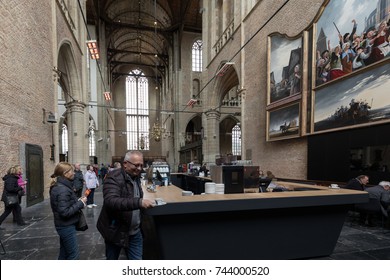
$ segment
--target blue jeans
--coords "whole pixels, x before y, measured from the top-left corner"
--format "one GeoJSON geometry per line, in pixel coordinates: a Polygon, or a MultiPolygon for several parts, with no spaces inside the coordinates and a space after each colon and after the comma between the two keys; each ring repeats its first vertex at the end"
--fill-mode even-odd
{"type": "MultiPolygon", "coordinates": [[[[126,254],[127,259],[132,260],[142,260],[143,246],[143,239],[141,231],[137,231],[139,232],[134,235],[130,235],[129,237],[129,241],[128,248],[125,248],[126,254]]],[[[105,243],[106,247],[106,259],[109,260],[118,260],[119,258],[122,247],[107,242],[105,243]]]]}
{"type": "Polygon", "coordinates": [[[76,229],[74,224],[70,226],[56,227],[57,233],[59,234],[60,238],[60,254],[59,252],[58,260],[78,260],[79,258],[79,248],[76,233],[76,229]]]}

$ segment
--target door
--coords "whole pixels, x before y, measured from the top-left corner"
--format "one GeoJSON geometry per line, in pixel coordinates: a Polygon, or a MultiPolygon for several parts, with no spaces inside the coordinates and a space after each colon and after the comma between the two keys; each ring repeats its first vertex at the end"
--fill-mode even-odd
{"type": "Polygon", "coordinates": [[[44,199],[43,192],[44,194],[43,161],[43,152],[41,147],[37,145],[26,144],[26,178],[28,179],[28,183],[26,189],[27,189],[26,206],[28,207],[40,202],[44,199]]]}

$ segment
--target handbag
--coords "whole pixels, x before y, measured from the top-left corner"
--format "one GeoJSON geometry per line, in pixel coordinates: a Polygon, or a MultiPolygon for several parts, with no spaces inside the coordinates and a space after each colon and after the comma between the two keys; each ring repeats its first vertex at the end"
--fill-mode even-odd
{"type": "Polygon", "coordinates": [[[84,215],[83,211],[79,210],[79,219],[77,224],[76,225],[76,230],[79,231],[84,231],[88,229],[88,225],[86,221],[86,219],[84,215]]]}
{"type": "Polygon", "coordinates": [[[7,206],[14,205],[19,203],[19,199],[18,195],[6,195],[5,204],[7,206]]]}

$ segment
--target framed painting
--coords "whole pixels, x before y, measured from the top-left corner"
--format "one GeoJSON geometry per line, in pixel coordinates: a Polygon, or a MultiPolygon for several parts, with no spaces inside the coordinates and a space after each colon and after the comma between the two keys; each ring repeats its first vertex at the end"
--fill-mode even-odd
{"type": "Polygon", "coordinates": [[[314,117],[313,131],[317,132],[334,129],[340,129],[351,126],[366,125],[370,125],[376,123],[390,121],[390,98],[389,94],[390,84],[390,69],[389,64],[384,61],[375,68],[365,69],[368,71],[361,71],[356,75],[352,75],[347,79],[343,79],[337,83],[333,83],[328,86],[316,90],[315,95],[313,119],[314,117]]]}
{"type": "Polygon", "coordinates": [[[302,65],[302,36],[295,38],[291,38],[278,34],[273,34],[268,37],[268,104],[302,93],[302,72],[303,74],[302,65]]]}
{"type": "Polygon", "coordinates": [[[315,25],[315,34],[313,38],[313,62],[315,70],[315,86],[319,86],[330,82],[336,80],[341,77],[374,65],[383,60],[390,58],[390,48],[389,44],[390,26],[389,6],[385,4],[383,0],[375,0],[371,1],[361,0],[347,0],[343,1],[329,0],[321,15],[315,25]]]}
{"type": "Polygon", "coordinates": [[[273,110],[267,112],[267,141],[271,141],[291,138],[300,137],[300,104],[301,103],[297,102],[284,107],[273,110]]]}

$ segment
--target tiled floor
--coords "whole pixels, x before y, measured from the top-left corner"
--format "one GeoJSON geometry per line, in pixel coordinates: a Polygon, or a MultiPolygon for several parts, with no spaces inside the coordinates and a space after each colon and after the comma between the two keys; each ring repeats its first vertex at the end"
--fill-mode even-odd
{"type": "MultiPolygon", "coordinates": [[[[18,226],[12,222],[12,214],[3,223],[1,227],[6,229],[0,231],[0,238],[6,251],[5,255],[0,255],[0,260],[53,260],[57,259],[59,248],[59,241],[58,236],[54,228],[53,218],[48,199],[43,202],[23,210],[23,215],[28,225],[26,226],[18,226]]],[[[348,216],[333,254],[325,257],[317,258],[323,260],[390,260],[390,231],[382,228],[379,220],[377,227],[367,227],[358,225],[354,220],[352,216],[348,216]]],[[[79,239],[81,259],[88,260],[96,260],[105,259],[104,250],[104,241],[95,226],[102,204],[102,192],[95,192],[95,202],[99,207],[84,210],[86,215],[89,227],[87,231],[78,233],[79,239]]],[[[151,250],[151,245],[145,244],[144,259],[152,259],[155,255],[151,250]]]]}

